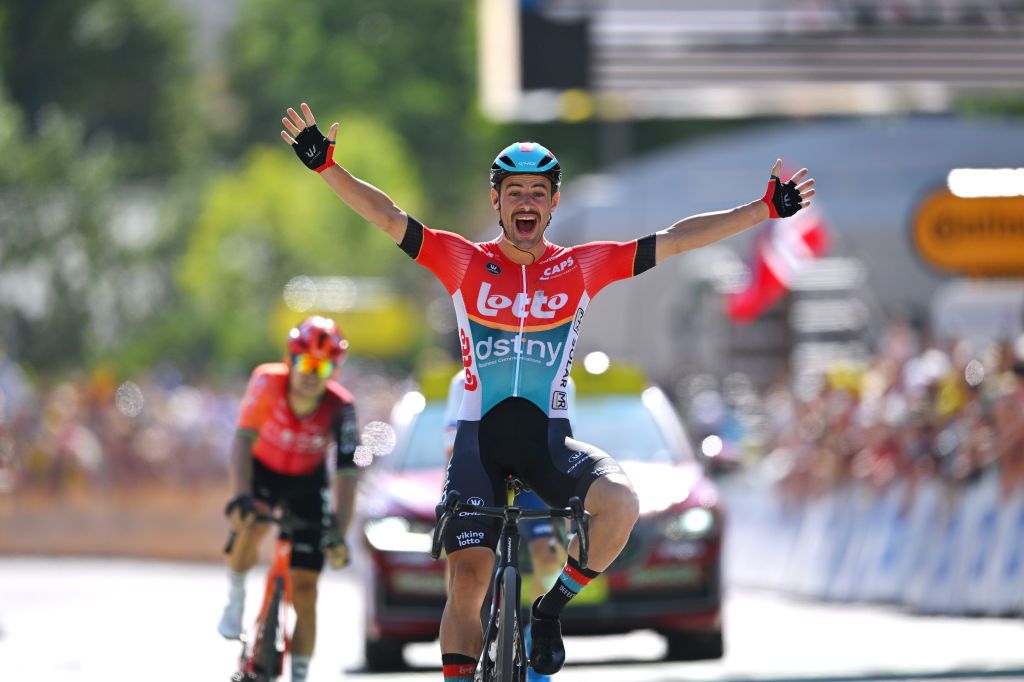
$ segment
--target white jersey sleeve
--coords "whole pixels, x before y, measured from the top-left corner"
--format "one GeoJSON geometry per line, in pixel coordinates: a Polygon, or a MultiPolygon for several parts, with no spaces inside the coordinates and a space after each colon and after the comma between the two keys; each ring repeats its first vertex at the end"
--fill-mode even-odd
{"type": "Polygon", "coordinates": [[[461,368],[453,377],[449,385],[446,406],[442,421],[444,430],[444,442],[447,454],[453,450],[459,415],[463,397],[465,380],[465,373],[461,368]]]}

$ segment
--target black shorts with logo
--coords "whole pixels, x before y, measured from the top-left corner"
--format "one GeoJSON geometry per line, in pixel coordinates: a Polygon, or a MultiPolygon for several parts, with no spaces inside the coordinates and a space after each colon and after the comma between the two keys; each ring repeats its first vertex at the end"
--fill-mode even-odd
{"type": "Polygon", "coordinates": [[[284,504],[290,513],[308,523],[310,527],[297,530],[290,535],[282,531],[279,536],[292,539],[290,567],[321,571],[324,564],[324,554],[322,546],[325,526],[329,523],[331,514],[330,493],[326,468],[320,468],[308,475],[286,475],[275,472],[253,458],[253,498],[266,503],[274,509],[284,504]]]}
{"type": "MultiPolygon", "coordinates": [[[[446,477],[445,490],[456,489],[462,501],[487,506],[502,506],[506,503],[505,478],[512,473],[533,490],[549,507],[564,508],[573,495],[584,501],[591,484],[601,476],[623,472],[617,462],[598,448],[574,439],[568,419],[550,419],[531,402],[523,398],[510,397],[497,404],[479,421],[459,421],[453,452],[446,477]]],[[[468,547],[496,548],[501,520],[465,514],[452,519],[445,530],[444,547],[449,554],[468,547]]]]}

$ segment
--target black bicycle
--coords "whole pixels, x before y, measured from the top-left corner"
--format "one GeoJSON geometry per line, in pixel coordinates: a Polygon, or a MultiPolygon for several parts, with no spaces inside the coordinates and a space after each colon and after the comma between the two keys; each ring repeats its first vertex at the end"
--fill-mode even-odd
{"type": "Polygon", "coordinates": [[[574,520],[579,543],[580,565],[586,568],[589,554],[589,513],[584,510],[581,500],[575,496],[569,500],[569,506],[563,509],[527,510],[513,505],[515,495],[524,488],[518,480],[510,477],[506,480],[507,504],[502,507],[487,507],[461,503],[458,491],[450,490],[436,508],[438,519],[433,532],[431,554],[434,559],[439,559],[445,528],[454,514],[469,513],[502,519],[492,583],[490,614],[484,633],[484,648],[477,667],[476,678],[484,682],[525,682],[529,663],[526,653],[520,610],[522,579],[519,570],[519,520],[565,518],[574,520]]]}

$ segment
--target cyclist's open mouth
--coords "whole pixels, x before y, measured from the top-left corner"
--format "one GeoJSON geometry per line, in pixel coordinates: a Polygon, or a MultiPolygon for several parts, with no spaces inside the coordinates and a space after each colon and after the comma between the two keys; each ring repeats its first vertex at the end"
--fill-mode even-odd
{"type": "Polygon", "coordinates": [[[520,214],[515,216],[513,221],[516,235],[520,237],[531,237],[539,223],[539,216],[532,214],[520,214]]]}

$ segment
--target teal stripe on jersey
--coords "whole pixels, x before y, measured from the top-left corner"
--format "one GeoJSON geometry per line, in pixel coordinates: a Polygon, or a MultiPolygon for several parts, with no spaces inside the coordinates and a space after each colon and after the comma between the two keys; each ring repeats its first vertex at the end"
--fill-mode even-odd
{"type": "Polygon", "coordinates": [[[547,415],[551,408],[551,384],[559,370],[571,322],[543,331],[524,332],[521,342],[517,332],[491,328],[470,320],[476,364],[482,388],[481,415],[485,414],[495,405],[510,396],[517,395],[526,398],[538,406],[547,415]],[[519,360],[518,392],[516,392],[516,365],[519,360]]]}

